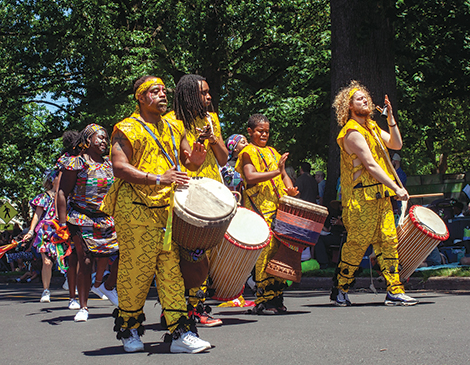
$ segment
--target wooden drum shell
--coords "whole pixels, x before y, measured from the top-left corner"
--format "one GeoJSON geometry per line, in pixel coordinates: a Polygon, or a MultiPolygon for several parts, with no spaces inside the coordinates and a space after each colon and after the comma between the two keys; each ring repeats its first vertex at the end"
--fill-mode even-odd
{"type": "MultiPolygon", "coordinates": [[[[448,238],[449,234],[446,227],[444,234],[435,234],[429,231],[418,222],[414,216],[413,212],[417,209],[425,209],[431,212],[429,209],[418,206],[414,206],[410,208],[409,213],[405,218],[403,222],[397,229],[398,244],[397,248],[398,252],[399,262],[401,266],[400,275],[400,279],[403,281],[407,280],[438,244],[448,238]]],[[[440,219],[436,214],[435,216],[440,219]]]]}

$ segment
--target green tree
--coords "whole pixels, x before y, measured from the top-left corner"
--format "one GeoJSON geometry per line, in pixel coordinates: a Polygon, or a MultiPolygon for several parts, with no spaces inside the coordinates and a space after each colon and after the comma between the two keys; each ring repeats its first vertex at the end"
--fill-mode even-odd
{"type": "Polygon", "coordinates": [[[405,167],[409,174],[423,174],[467,171],[470,167],[468,148],[470,140],[469,118],[470,52],[469,42],[470,36],[470,4],[466,0],[436,1],[427,1],[424,7],[422,1],[415,0],[397,1],[397,69],[398,86],[400,106],[400,122],[403,126],[405,167]]]}
{"type": "MultiPolygon", "coordinates": [[[[0,54],[0,76],[4,86],[0,92],[0,105],[4,122],[17,127],[29,122],[26,116],[39,120],[43,128],[36,137],[49,147],[67,129],[80,129],[92,121],[109,127],[133,110],[132,83],[143,74],[160,75],[171,89],[184,73],[198,73],[207,77],[215,105],[220,114],[225,134],[244,131],[246,118],[254,112],[265,112],[272,121],[273,143],[283,150],[291,149],[291,162],[315,156],[325,156],[326,144],[320,132],[327,133],[326,118],[328,111],[328,64],[329,60],[328,5],[327,1],[238,1],[198,0],[190,3],[179,1],[109,1],[104,3],[93,0],[79,0],[46,2],[1,0],[0,44],[5,51],[0,54]],[[49,112],[42,111],[37,105],[49,105],[49,112]]],[[[15,146],[21,155],[28,154],[42,157],[42,167],[57,157],[57,153],[26,145],[21,137],[4,134],[3,143],[15,146]]],[[[0,179],[0,187],[8,183],[0,179]]]]}

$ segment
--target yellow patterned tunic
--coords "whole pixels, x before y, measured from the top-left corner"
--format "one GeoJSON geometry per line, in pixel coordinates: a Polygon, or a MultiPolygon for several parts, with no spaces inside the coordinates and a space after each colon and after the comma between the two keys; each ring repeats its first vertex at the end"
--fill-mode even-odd
{"type": "Polygon", "coordinates": [[[354,274],[360,263],[367,248],[372,245],[384,276],[387,282],[387,290],[393,294],[405,292],[399,278],[398,269],[397,237],[392,206],[389,197],[395,195],[394,191],[377,181],[362,164],[354,167],[353,162],[358,157],[354,154],[349,155],[344,148],[344,138],[348,132],[354,130],[359,132],[365,139],[374,159],[392,180],[393,175],[386,161],[384,151],[388,153],[380,134],[380,129],[374,121],[368,119],[366,127],[351,119],[342,129],[336,139],[341,150],[341,184],[343,212],[343,221],[348,233],[347,240],[341,250],[341,260],[338,265],[338,271],[335,282],[337,287],[347,292],[354,280],[354,274]],[[355,179],[353,174],[361,170],[361,175],[355,179]]]}
{"type": "MultiPolygon", "coordinates": [[[[208,140],[204,140],[204,144],[207,154],[204,162],[197,171],[190,171],[182,167],[182,171],[187,171],[189,176],[193,177],[194,176],[207,177],[223,183],[219,170],[217,160],[215,155],[211,148],[208,140]]],[[[214,135],[218,138],[221,137],[221,129],[219,120],[216,113],[209,113],[214,131],[214,135]]],[[[177,119],[174,110],[165,115],[164,119],[168,120],[173,124],[178,124],[180,128],[184,128],[183,122],[177,119]]],[[[196,130],[186,130],[186,136],[191,149],[199,134],[196,130]]],[[[202,118],[196,118],[195,124],[197,128],[203,128],[209,123],[208,118],[200,119],[202,118]]]]}
{"type": "MultiPolygon", "coordinates": [[[[207,152],[206,157],[203,163],[197,171],[191,171],[182,167],[182,171],[186,171],[189,176],[193,177],[197,176],[210,178],[223,183],[223,181],[219,169],[216,157],[210,145],[208,140],[205,140],[203,144],[207,152]]],[[[207,284],[205,280],[201,287],[193,288],[189,289],[189,296],[188,303],[194,307],[201,301],[197,297],[197,293],[200,289],[205,293],[207,290],[207,284]]],[[[215,137],[221,137],[221,132],[220,123],[216,113],[209,113],[210,119],[214,132],[215,137]]],[[[174,110],[164,115],[164,119],[169,121],[173,124],[177,124],[180,128],[184,129],[183,121],[177,119],[174,110]]],[[[186,130],[186,137],[191,148],[198,137],[199,133],[194,129],[190,130],[186,130]]],[[[197,118],[195,122],[196,128],[204,128],[209,122],[209,118],[197,118]]]]}
{"type": "MultiPolygon", "coordinates": [[[[262,215],[270,227],[276,213],[280,197],[286,194],[285,185],[280,174],[271,180],[258,183],[248,189],[247,190],[246,177],[243,170],[242,157],[244,154],[248,154],[253,165],[258,172],[266,172],[276,170],[281,156],[273,147],[259,147],[249,143],[239,154],[235,168],[242,176],[245,187],[243,194],[244,206],[262,215]]],[[[266,274],[266,269],[268,262],[273,258],[279,247],[280,242],[273,235],[270,244],[263,249],[261,254],[256,263],[255,276],[258,290],[256,294],[257,298],[255,302],[257,305],[264,302],[275,301],[277,297],[282,297],[283,290],[285,286],[286,280],[266,274]]]]}
{"type": "MultiPolygon", "coordinates": [[[[163,251],[164,228],[167,221],[171,186],[132,184],[117,178],[101,206],[101,210],[114,216],[116,229],[120,243],[120,257],[117,287],[119,302],[119,321],[115,323],[122,328],[118,332],[118,336],[127,337],[129,328],[139,328],[143,320],[143,308],[152,281],[155,274],[161,305],[170,331],[174,331],[181,316],[185,316],[186,306],[184,295],[184,285],[179,266],[179,253],[177,245],[172,245],[171,251],[163,251]]],[[[131,118],[127,118],[115,125],[113,135],[118,131],[122,132],[131,144],[133,152],[130,164],[142,171],[157,174],[163,174],[176,162],[175,149],[178,153],[184,131],[177,125],[171,125],[171,130],[166,122],[161,122],[156,126],[150,123],[145,123],[158,138],[173,161],[168,161],[153,138],[134,117],[138,118],[139,114],[134,113],[131,118]],[[173,131],[174,144],[171,136],[173,131]]]]}

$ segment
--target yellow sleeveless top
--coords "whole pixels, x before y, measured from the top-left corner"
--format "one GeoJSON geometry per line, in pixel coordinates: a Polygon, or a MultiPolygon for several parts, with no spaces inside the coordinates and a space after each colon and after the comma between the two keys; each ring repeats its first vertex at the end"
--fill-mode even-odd
{"type": "Polygon", "coordinates": [[[244,205],[249,209],[260,212],[268,223],[270,225],[278,207],[280,197],[286,195],[285,188],[281,175],[276,176],[274,179],[258,183],[247,190],[246,178],[243,171],[242,158],[242,154],[248,154],[255,169],[259,172],[273,171],[277,169],[281,155],[272,147],[260,147],[249,144],[240,152],[235,166],[235,170],[240,173],[243,179],[245,189],[243,191],[244,205]],[[257,209],[253,208],[251,202],[253,202],[257,209]]]}
{"type": "MultiPolygon", "coordinates": [[[[212,149],[208,140],[204,140],[204,146],[207,152],[205,160],[197,171],[191,171],[186,169],[182,165],[182,171],[186,171],[190,177],[198,176],[203,177],[207,177],[223,183],[219,169],[216,157],[212,149]]],[[[219,120],[216,113],[209,113],[212,123],[214,134],[217,138],[221,136],[221,129],[219,120]]],[[[186,130],[186,136],[191,149],[192,149],[193,144],[197,139],[199,133],[194,129],[190,130],[186,130]]],[[[177,119],[174,111],[171,112],[167,113],[164,118],[174,124],[178,124],[180,128],[185,129],[182,121],[177,119]]],[[[197,128],[203,128],[209,123],[208,118],[200,119],[202,118],[196,118],[195,124],[197,128]]]]}
{"type": "MultiPolygon", "coordinates": [[[[117,177],[101,206],[102,211],[113,216],[117,220],[122,219],[132,224],[151,225],[165,228],[168,215],[170,194],[172,187],[168,185],[149,185],[131,184],[117,177]]],[[[118,131],[122,132],[128,139],[133,149],[133,153],[130,162],[133,166],[142,171],[161,175],[176,163],[175,148],[179,155],[181,140],[184,130],[177,124],[170,123],[171,129],[165,119],[156,126],[150,123],[145,123],[158,139],[173,162],[168,161],[154,139],[135,118],[139,117],[139,113],[134,113],[131,117],[123,120],[114,126],[113,135],[118,131]],[[174,144],[171,132],[173,132],[174,144]]]]}
{"type": "Polygon", "coordinates": [[[353,161],[358,158],[356,154],[348,154],[344,147],[344,138],[349,131],[354,130],[358,131],[365,138],[374,159],[393,181],[395,180],[392,171],[386,162],[386,158],[384,152],[388,153],[385,143],[382,138],[380,133],[380,129],[374,120],[367,120],[365,128],[355,120],[350,119],[338,134],[337,142],[341,150],[341,181],[342,205],[347,207],[353,194],[353,189],[363,192],[364,196],[366,200],[374,200],[388,196],[394,196],[395,192],[381,183],[372,176],[369,171],[365,169],[362,163],[354,168],[353,161]],[[353,176],[358,170],[362,170],[361,174],[355,181],[353,176]],[[383,151],[380,144],[384,147],[383,151]]]}

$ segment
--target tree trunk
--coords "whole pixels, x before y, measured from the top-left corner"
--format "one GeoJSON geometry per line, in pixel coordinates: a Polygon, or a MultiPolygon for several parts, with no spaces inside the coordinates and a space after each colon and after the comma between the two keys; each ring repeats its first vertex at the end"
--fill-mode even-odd
{"type": "MultiPolygon", "coordinates": [[[[358,80],[367,87],[371,94],[373,100],[378,106],[383,106],[385,93],[389,95],[396,119],[397,104],[393,41],[394,34],[393,23],[395,16],[394,2],[390,0],[330,0],[331,14],[331,48],[332,52],[331,67],[331,89],[332,101],[340,89],[348,84],[350,80],[358,80]]],[[[339,129],[332,109],[330,125],[329,150],[327,176],[327,182],[324,200],[326,205],[335,198],[335,189],[337,180],[340,174],[340,152],[336,140],[339,129]]],[[[386,130],[387,126],[384,121],[379,121],[379,125],[386,130]]]]}

